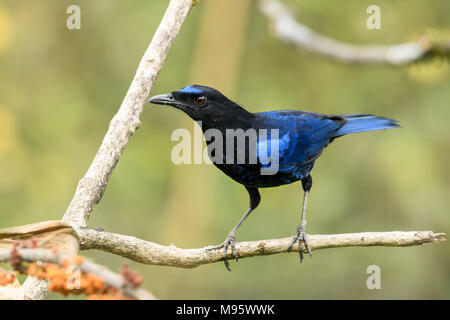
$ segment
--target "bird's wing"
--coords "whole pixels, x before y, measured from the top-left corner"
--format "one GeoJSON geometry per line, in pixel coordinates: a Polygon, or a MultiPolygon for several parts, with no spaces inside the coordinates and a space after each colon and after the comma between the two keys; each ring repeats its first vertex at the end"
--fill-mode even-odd
{"type": "MultiPolygon", "coordinates": [[[[324,148],[328,145],[336,132],[346,122],[340,117],[331,116],[303,111],[297,111],[283,110],[258,113],[257,115],[260,120],[263,127],[279,130],[278,140],[279,152],[279,171],[286,172],[295,171],[304,167],[306,168],[311,167],[324,148]]],[[[258,144],[258,152],[267,147],[265,144],[258,144]]],[[[271,138],[271,142],[275,139],[271,138]]]]}

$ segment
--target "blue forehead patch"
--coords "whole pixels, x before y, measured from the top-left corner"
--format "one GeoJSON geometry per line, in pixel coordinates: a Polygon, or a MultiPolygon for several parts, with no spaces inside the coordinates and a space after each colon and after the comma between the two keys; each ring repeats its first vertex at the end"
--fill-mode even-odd
{"type": "Polygon", "coordinates": [[[188,93],[197,93],[199,94],[203,92],[202,90],[194,87],[195,86],[190,85],[185,87],[180,90],[179,91],[179,92],[188,93]]]}

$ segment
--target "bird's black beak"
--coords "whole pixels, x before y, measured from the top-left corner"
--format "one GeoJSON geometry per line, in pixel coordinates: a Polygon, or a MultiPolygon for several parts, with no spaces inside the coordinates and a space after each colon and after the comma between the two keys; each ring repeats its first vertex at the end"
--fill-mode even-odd
{"type": "Polygon", "coordinates": [[[163,105],[169,105],[174,106],[178,104],[174,97],[171,93],[167,94],[163,94],[154,96],[149,99],[148,102],[151,103],[163,105]]]}

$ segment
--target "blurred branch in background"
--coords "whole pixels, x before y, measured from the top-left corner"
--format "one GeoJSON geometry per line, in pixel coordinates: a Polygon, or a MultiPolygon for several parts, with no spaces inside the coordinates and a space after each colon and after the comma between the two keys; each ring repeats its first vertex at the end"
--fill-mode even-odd
{"type": "MultiPolygon", "coordinates": [[[[135,237],[105,232],[100,232],[93,230],[83,229],[79,230],[80,244],[82,250],[99,249],[145,264],[190,268],[223,260],[222,250],[205,250],[209,247],[196,249],[180,249],[173,245],[165,246],[139,239],[135,237]]],[[[308,235],[309,246],[311,250],[342,247],[359,246],[384,246],[397,247],[414,246],[432,242],[438,243],[446,240],[446,233],[434,233],[430,231],[410,231],[406,232],[394,231],[392,232],[371,232],[325,235],[308,235]]],[[[292,237],[287,238],[244,242],[238,242],[236,246],[238,258],[286,253],[292,237]]],[[[228,252],[228,258],[233,259],[231,248],[228,252]]],[[[299,251],[298,244],[294,244],[293,251],[299,251]]]]}
{"type": "MultiPolygon", "coordinates": [[[[116,274],[105,267],[94,263],[81,256],[76,256],[69,255],[53,250],[34,248],[19,249],[20,242],[16,241],[12,250],[4,249],[0,249],[0,262],[11,262],[15,270],[41,279],[45,279],[49,281],[49,289],[55,292],[59,292],[65,295],[72,293],[79,294],[83,293],[89,295],[89,299],[137,299],[154,300],[155,298],[151,293],[143,289],[138,288],[142,282],[142,278],[134,272],[130,271],[127,265],[124,265],[121,275],[116,274]]],[[[12,297],[16,297],[20,287],[14,287],[9,289],[12,297]]],[[[3,290],[3,299],[7,297],[8,290],[3,290]]],[[[6,275],[7,271],[0,271],[0,275],[6,275]]],[[[14,276],[9,279],[14,281],[14,276]]],[[[3,276],[2,279],[7,278],[3,276]]]]}
{"type": "MultiPolygon", "coordinates": [[[[110,123],[109,128],[99,149],[85,176],[80,180],[74,196],[62,220],[71,224],[75,229],[87,227],[87,220],[94,207],[102,198],[106,185],[130,138],[140,126],[139,118],[147,98],[163,64],[170,48],[186,18],[193,4],[193,0],[171,0],[162,20],[141,60],[131,85],[118,111],[110,123]]],[[[47,282],[38,282],[33,278],[28,278],[24,284],[25,290],[33,286],[29,298],[34,299],[44,298],[46,292],[47,282]]]]}
{"type": "Polygon", "coordinates": [[[276,36],[284,42],[292,44],[298,48],[347,63],[354,63],[377,64],[403,65],[417,61],[430,55],[450,55],[450,40],[437,41],[433,41],[428,37],[423,37],[416,41],[392,45],[357,45],[341,42],[317,33],[305,25],[295,20],[294,12],[279,0],[260,0],[260,10],[270,21],[276,36]]]}
{"type": "Polygon", "coordinates": [[[9,228],[0,230],[0,263],[9,261],[13,271],[0,269],[0,299],[31,299],[29,292],[46,291],[39,288],[32,290],[28,290],[17,282],[15,271],[28,276],[47,285],[49,291],[58,292],[64,295],[70,294],[87,294],[89,299],[156,299],[151,293],[139,288],[143,281],[142,277],[129,269],[128,264],[124,264],[120,275],[115,273],[76,254],[79,249],[79,238],[72,226],[65,222],[57,220],[53,220],[9,228]]]}

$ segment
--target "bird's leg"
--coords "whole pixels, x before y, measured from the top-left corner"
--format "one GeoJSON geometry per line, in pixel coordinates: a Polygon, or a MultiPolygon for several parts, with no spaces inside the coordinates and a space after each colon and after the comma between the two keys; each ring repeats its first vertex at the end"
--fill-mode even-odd
{"type": "Polygon", "coordinates": [[[292,240],[288,248],[288,252],[290,252],[293,246],[298,239],[299,243],[299,250],[300,262],[302,262],[303,258],[303,252],[302,243],[304,244],[305,248],[310,256],[312,256],[306,237],[305,229],[306,225],[306,214],[307,200],[309,192],[310,191],[305,191],[304,194],[303,208],[302,213],[302,217],[301,224],[297,227],[297,231],[292,240]]]}
{"type": "Polygon", "coordinates": [[[228,260],[227,252],[229,247],[231,247],[233,256],[238,262],[238,258],[235,245],[236,243],[236,233],[242,224],[253,210],[259,205],[260,201],[260,195],[258,189],[254,187],[245,186],[249,194],[250,200],[250,206],[246,212],[241,218],[235,226],[228,235],[223,243],[217,246],[207,248],[207,250],[213,250],[223,248],[223,256],[225,265],[228,270],[231,271],[228,260]]]}
{"type": "Polygon", "coordinates": [[[293,246],[298,239],[299,243],[299,249],[300,263],[303,259],[303,253],[302,242],[304,245],[306,250],[310,256],[312,256],[311,251],[308,244],[305,231],[306,223],[306,217],[307,201],[308,197],[312,184],[312,180],[309,174],[308,177],[302,180],[302,184],[304,191],[303,205],[301,219],[301,224],[298,226],[297,231],[292,240],[289,246],[287,251],[290,252],[293,246]]]}

